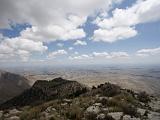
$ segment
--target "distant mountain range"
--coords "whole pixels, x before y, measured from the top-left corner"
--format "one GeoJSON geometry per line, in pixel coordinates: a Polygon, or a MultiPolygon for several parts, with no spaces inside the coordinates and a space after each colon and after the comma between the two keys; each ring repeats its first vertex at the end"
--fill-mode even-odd
{"type": "Polygon", "coordinates": [[[0,104],[0,108],[11,108],[17,106],[15,107],[20,107],[28,105],[34,105],[38,104],[51,100],[58,99],[69,98],[73,98],[80,95],[81,94],[87,92],[87,88],[79,83],[75,81],[69,81],[61,78],[57,78],[50,81],[45,81],[39,80],[35,82],[33,86],[29,89],[28,89],[18,96],[14,97],[13,99],[9,100],[1,105],[0,104]]]}
{"type": "Polygon", "coordinates": [[[28,80],[22,76],[15,74],[7,72],[1,71],[0,72],[0,103],[5,102],[5,101],[10,99],[20,94],[25,90],[31,87],[29,85],[28,83],[28,80]]]}

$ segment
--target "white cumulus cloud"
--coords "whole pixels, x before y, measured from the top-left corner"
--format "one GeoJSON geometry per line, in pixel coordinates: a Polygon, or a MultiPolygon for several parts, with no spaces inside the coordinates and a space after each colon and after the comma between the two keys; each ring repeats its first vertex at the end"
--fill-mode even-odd
{"type": "Polygon", "coordinates": [[[138,33],[137,32],[134,28],[126,27],[118,27],[114,28],[112,30],[108,29],[99,29],[94,31],[94,35],[93,37],[94,41],[102,41],[111,43],[117,41],[117,40],[121,40],[133,37],[134,36],[138,33]]]}
{"type": "Polygon", "coordinates": [[[93,52],[93,56],[96,57],[101,57],[110,58],[110,54],[106,52],[93,52]]]}
{"type": "Polygon", "coordinates": [[[69,56],[69,59],[72,60],[83,60],[92,59],[93,57],[89,55],[85,54],[81,54],[83,55],[75,56],[69,56]]]}
{"type": "Polygon", "coordinates": [[[57,43],[58,48],[59,47],[63,47],[65,45],[62,43],[57,43]]]}
{"type": "Polygon", "coordinates": [[[70,51],[74,49],[73,47],[69,47],[68,50],[70,50],[70,51]]]}
{"type": "Polygon", "coordinates": [[[66,51],[62,49],[63,50],[60,50],[54,51],[48,54],[48,58],[56,58],[54,57],[64,55],[68,54],[67,51],[66,51]]]}
{"type": "Polygon", "coordinates": [[[69,56],[69,59],[72,60],[84,60],[93,59],[102,58],[100,59],[105,58],[102,60],[107,59],[124,59],[129,58],[129,56],[127,52],[110,52],[112,53],[104,52],[94,52],[90,54],[85,54],[74,56],[69,56]]]}
{"type": "Polygon", "coordinates": [[[78,40],[73,44],[76,45],[80,45],[84,46],[87,45],[87,42],[79,40],[78,40]]]}
{"type": "Polygon", "coordinates": [[[156,48],[148,49],[142,49],[137,51],[136,55],[141,57],[155,55],[160,54],[160,47],[156,48]]]}
{"type": "Polygon", "coordinates": [[[122,58],[128,58],[129,57],[128,53],[124,52],[110,52],[112,53],[104,52],[93,52],[92,55],[94,58],[98,58],[101,57],[109,59],[113,59],[122,58]]]}
{"type": "Polygon", "coordinates": [[[93,15],[93,16],[100,12],[104,14],[111,8],[113,4],[120,3],[122,0],[85,0],[75,1],[77,0],[41,0],[43,1],[35,0],[15,0],[17,1],[9,0],[0,0],[0,29],[9,28],[11,23],[16,24],[22,24],[26,23],[32,26],[20,32],[20,37],[12,38],[4,38],[0,33],[0,54],[1,58],[5,58],[16,56],[25,56],[21,58],[25,60],[27,57],[31,56],[33,52],[41,52],[46,50],[47,46],[43,44],[59,40],[68,41],[66,40],[80,39],[86,37],[86,34],[82,27],[85,23],[88,17],[93,15]]]}
{"type": "Polygon", "coordinates": [[[8,58],[16,59],[20,58],[24,61],[25,61],[29,58],[32,53],[39,52],[41,53],[47,50],[48,49],[46,45],[45,47],[42,42],[34,41],[28,39],[20,38],[22,37],[10,38],[6,38],[4,37],[0,43],[0,52],[1,56],[4,56],[0,58],[5,59],[6,57],[9,61],[10,59],[8,58]]]}
{"type": "Polygon", "coordinates": [[[119,3],[123,0],[86,0],[82,0],[78,1],[72,0],[47,0],[43,1],[35,0],[15,0],[17,1],[9,0],[1,0],[0,3],[0,28],[4,28],[9,27],[9,22],[11,21],[14,23],[28,23],[33,26],[35,26],[23,31],[23,35],[33,40],[38,40],[48,42],[50,41],[61,40],[76,39],[85,37],[85,33],[83,29],[81,27],[86,21],[88,16],[93,15],[93,14],[101,11],[102,12],[108,11],[114,3],[119,3]]]}
{"type": "Polygon", "coordinates": [[[97,17],[97,18],[94,22],[99,28],[96,30],[94,32],[93,40],[98,41],[110,42],[114,42],[120,40],[125,39],[136,36],[138,32],[135,30],[135,26],[138,24],[150,22],[160,21],[160,13],[159,15],[160,7],[160,1],[158,0],[138,0],[137,2],[130,7],[123,9],[116,8],[116,9],[112,11],[112,17],[103,18],[97,17]]]}

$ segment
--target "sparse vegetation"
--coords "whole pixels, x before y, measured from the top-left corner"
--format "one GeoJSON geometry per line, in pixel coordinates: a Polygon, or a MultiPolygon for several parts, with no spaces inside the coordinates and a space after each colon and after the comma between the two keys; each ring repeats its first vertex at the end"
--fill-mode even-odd
{"type": "Polygon", "coordinates": [[[71,94],[71,95],[68,96],[71,98],[72,98],[80,96],[82,94],[86,93],[87,92],[87,88],[85,87],[81,89],[79,89],[71,94]]]}
{"type": "Polygon", "coordinates": [[[122,107],[124,114],[127,114],[131,116],[132,117],[138,117],[138,113],[136,107],[130,104],[123,104],[122,107]]]}
{"type": "MultiPolygon", "coordinates": [[[[120,101],[119,101],[115,99],[109,99],[111,100],[106,100],[105,99],[106,103],[105,105],[108,107],[111,107],[118,106],[118,105],[120,101]]],[[[103,101],[104,103],[104,100],[103,101]]]]}
{"type": "Polygon", "coordinates": [[[106,115],[104,120],[115,120],[112,116],[108,115],[106,115]]]}
{"type": "Polygon", "coordinates": [[[39,107],[35,107],[33,108],[28,111],[24,111],[20,116],[21,120],[30,120],[36,118],[37,120],[40,116],[41,109],[39,107]]]}
{"type": "Polygon", "coordinates": [[[52,117],[48,120],[57,120],[53,117],[52,117]]]}
{"type": "Polygon", "coordinates": [[[85,116],[86,119],[89,120],[98,120],[96,119],[97,115],[98,114],[93,113],[87,113],[85,116]]]}

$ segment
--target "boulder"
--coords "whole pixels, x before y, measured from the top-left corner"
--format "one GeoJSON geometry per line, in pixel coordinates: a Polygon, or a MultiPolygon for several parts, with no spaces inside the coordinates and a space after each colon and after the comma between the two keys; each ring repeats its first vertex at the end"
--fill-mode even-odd
{"type": "Polygon", "coordinates": [[[100,107],[98,106],[91,106],[89,107],[88,107],[86,111],[90,113],[95,113],[96,114],[100,112],[100,107]]]}
{"type": "Polygon", "coordinates": [[[51,106],[49,106],[45,111],[48,113],[53,112],[51,111],[56,111],[56,109],[51,106]]]}
{"type": "Polygon", "coordinates": [[[15,115],[20,113],[22,112],[16,109],[13,109],[9,111],[10,116],[11,115],[15,115]]]}
{"type": "Polygon", "coordinates": [[[101,113],[102,114],[97,115],[97,120],[104,120],[105,118],[105,114],[101,113]]]}
{"type": "Polygon", "coordinates": [[[152,100],[149,104],[150,107],[155,111],[159,110],[160,108],[160,99],[156,99],[158,100],[152,100]]]}
{"type": "Polygon", "coordinates": [[[130,115],[124,115],[123,118],[123,120],[140,120],[140,118],[131,117],[130,115]]]}
{"type": "Polygon", "coordinates": [[[21,119],[17,116],[12,116],[12,117],[5,119],[8,120],[19,120],[21,119]]]}
{"type": "Polygon", "coordinates": [[[9,117],[11,115],[8,113],[3,114],[4,117],[9,117]]]}
{"type": "Polygon", "coordinates": [[[44,110],[41,114],[46,117],[47,115],[48,117],[49,113],[45,111],[44,110]]]}
{"type": "Polygon", "coordinates": [[[104,100],[102,99],[108,100],[108,97],[103,97],[105,96],[101,97],[98,97],[99,100],[104,100]]]}
{"type": "Polygon", "coordinates": [[[141,114],[142,117],[145,113],[146,111],[146,110],[141,108],[139,108],[138,107],[137,112],[141,114]]]}
{"type": "Polygon", "coordinates": [[[102,103],[95,103],[92,105],[97,106],[102,106],[102,103]]]}
{"type": "Polygon", "coordinates": [[[72,101],[71,99],[65,99],[62,101],[69,103],[73,102],[72,101]]]}
{"type": "Polygon", "coordinates": [[[61,106],[65,106],[69,104],[67,103],[62,103],[61,106]]]}
{"type": "Polygon", "coordinates": [[[107,112],[109,111],[108,108],[102,108],[102,111],[107,112]]]}
{"type": "Polygon", "coordinates": [[[112,118],[114,118],[116,120],[120,120],[120,119],[123,114],[123,112],[112,112],[107,114],[110,116],[112,116],[112,118]]]}

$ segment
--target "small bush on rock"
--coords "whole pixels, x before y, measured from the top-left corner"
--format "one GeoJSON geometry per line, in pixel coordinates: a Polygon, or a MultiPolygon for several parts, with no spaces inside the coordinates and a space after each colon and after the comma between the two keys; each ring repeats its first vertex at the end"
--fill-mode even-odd
{"type": "Polygon", "coordinates": [[[116,85],[108,83],[103,84],[105,85],[101,85],[101,89],[103,93],[103,95],[108,97],[112,97],[120,93],[120,87],[116,85]]]}
{"type": "Polygon", "coordinates": [[[145,92],[140,92],[137,97],[138,97],[138,99],[140,102],[147,103],[151,101],[150,96],[145,92]]]}

